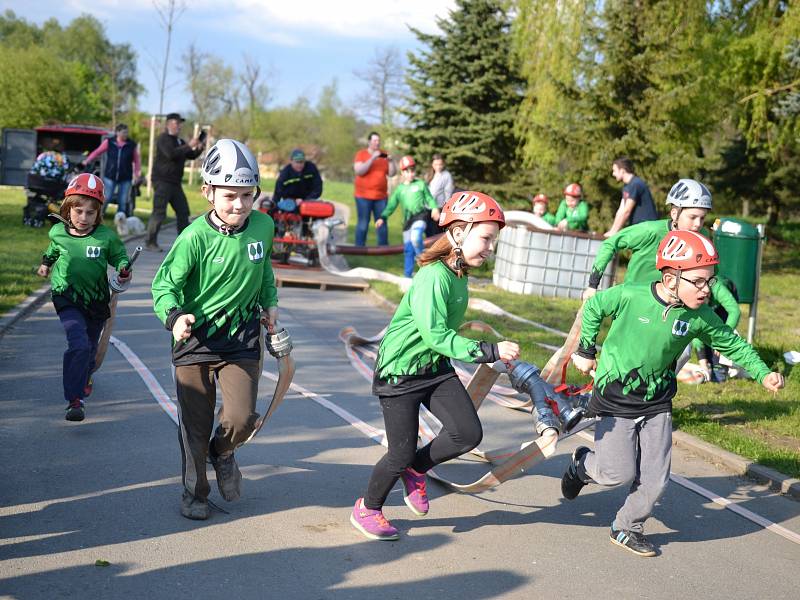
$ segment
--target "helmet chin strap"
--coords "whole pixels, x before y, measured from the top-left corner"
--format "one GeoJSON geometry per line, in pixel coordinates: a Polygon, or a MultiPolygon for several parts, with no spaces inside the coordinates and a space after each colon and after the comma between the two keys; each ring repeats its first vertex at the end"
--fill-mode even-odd
{"type": "Polygon", "coordinates": [[[460,243],[456,241],[451,232],[452,231],[448,229],[446,233],[447,238],[453,247],[453,250],[456,256],[452,266],[454,270],[459,278],[463,277],[466,266],[463,256],[463,251],[461,246],[472,228],[472,223],[468,222],[463,230],[462,242],[460,243]]]}
{"type": "MultiPolygon", "coordinates": [[[[680,298],[678,294],[678,289],[680,285],[682,270],[678,269],[676,276],[675,274],[676,282],[675,290],[673,291],[665,286],[663,286],[667,292],[670,298],[670,302],[664,310],[662,314],[662,321],[666,321],[669,311],[674,308],[678,308],[685,305],[684,303],[680,298]]],[[[663,278],[662,280],[662,286],[663,284],[663,278]]]]}

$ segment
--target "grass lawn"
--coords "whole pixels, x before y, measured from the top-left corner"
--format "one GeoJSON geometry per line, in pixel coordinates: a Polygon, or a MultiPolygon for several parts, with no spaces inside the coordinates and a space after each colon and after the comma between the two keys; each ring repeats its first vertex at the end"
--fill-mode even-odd
{"type": "MultiPolygon", "coordinates": [[[[795,477],[800,477],[800,366],[790,373],[781,356],[786,350],[800,350],[800,310],[795,299],[800,283],[800,223],[790,223],[768,232],[770,240],[766,248],[761,283],[756,346],[767,364],[788,374],[787,388],[775,396],[751,381],[737,380],[718,385],[680,386],[674,404],[675,426],[736,453],[795,477]]],[[[25,199],[21,188],[1,188],[0,193],[0,227],[4,235],[0,239],[0,315],[44,283],[34,274],[47,243],[47,228],[35,230],[21,225],[21,212],[25,199]]],[[[473,296],[486,298],[510,312],[564,331],[569,329],[578,306],[578,301],[515,295],[488,285],[471,292],[473,296]]],[[[515,322],[468,310],[467,318],[485,321],[503,334],[521,343],[524,360],[543,365],[551,353],[536,343],[560,345],[561,337],[533,328],[525,329],[515,322]]],[[[402,275],[403,255],[377,257],[353,256],[347,258],[351,266],[365,266],[402,275]]],[[[353,241],[355,219],[351,183],[325,182],[325,197],[352,206],[348,240],[353,241]]],[[[199,195],[199,185],[192,189],[185,185],[192,214],[202,214],[208,203],[199,195]]],[[[401,244],[401,218],[399,209],[389,220],[389,240],[391,244],[401,244]]],[[[394,285],[373,281],[375,290],[396,303],[402,298],[394,285]]],[[[146,199],[138,198],[137,215],[146,220],[152,206],[146,199]]],[[[571,368],[568,379],[576,384],[584,379],[571,368]]],[[[367,244],[375,245],[374,227],[370,228],[367,244]]],[[[746,331],[747,309],[745,305],[740,330],[746,331]]],[[[492,272],[485,268],[475,274],[488,279],[492,272]]],[[[264,181],[264,188],[271,191],[274,182],[264,181]]]]}

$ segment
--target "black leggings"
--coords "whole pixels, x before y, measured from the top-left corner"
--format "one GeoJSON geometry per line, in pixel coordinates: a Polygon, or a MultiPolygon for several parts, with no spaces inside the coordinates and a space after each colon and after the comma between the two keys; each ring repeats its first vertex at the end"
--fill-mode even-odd
{"type": "Polygon", "coordinates": [[[454,376],[432,386],[399,396],[379,396],[383,412],[388,444],[388,451],[373,469],[364,503],[367,508],[374,510],[381,509],[389,493],[406,467],[411,467],[419,473],[425,473],[434,466],[470,451],[480,443],[483,434],[480,420],[469,396],[458,378],[454,376]],[[422,403],[443,423],[443,428],[435,439],[424,447],[417,449],[419,410],[422,403]]]}

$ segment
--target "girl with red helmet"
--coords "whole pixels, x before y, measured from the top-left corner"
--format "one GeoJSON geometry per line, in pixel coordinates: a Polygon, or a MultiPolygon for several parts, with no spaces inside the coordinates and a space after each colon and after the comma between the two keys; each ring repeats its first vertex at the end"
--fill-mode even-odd
{"type": "Polygon", "coordinates": [[[569,500],[574,499],[588,482],[610,487],[633,482],[630,492],[611,525],[610,541],[640,556],[655,556],[656,550],[643,534],[644,524],[666,487],[669,476],[672,438],[672,399],[677,391],[675,362],[692,339],[697,337],[741,365],[767,389],[774,392],[784,387],[783,375],[770,370],[753,348],[720,319],[706,303],[714,283],[714,266],[720,262],[712,241],[693,231],[677,230],[668,233],[659,244],[656,261],[662,277],[659,282],[627,283],[599,292],[584,302],[580,346],[572,361],[581,373],[595,372],[593,393],[588,409],[601,417],[595,429],[595,450],[580,446],[575,450],[570,464],[562,479],[562,495],[569,500]],[[595,342],[602,322],[607,316],[613,319],[598,362],[595,358],[595,342]]]}
{"type": "Polygon", "coordinates": [[[90,173],[83,173],[72,179],[67,187],[60,211],[62,221],[53,225],[49,233],[50,242],[37,273],[44,278],[51,274],[52,300],[67,337],[67,349],[64,354],[63,369],[64,396],[67,403],[66,420],[82,421],[85,417],[83,400],[91,391],[90,377],[93,370],[98,341],[106,320],[110,316],[109,307],[110,295],[107,276],[107,265],[112,265],[118,270],[120,283],[128,282],[132,274],[126,269],[130,263],[124,246],[115,231],[102,224],[101,208],[104,201],[103,181],[90,173]]]}
{"type": "Polygon", "coordinates": [[[562,231],[571,230],[588,231],[588,217],[589,211],[588,204],[582,200],[582,189],[579,183],[571,183],[564,190],[564,198],[560,204],[556,213],[555,218],[557,228],[562,231]]]}
{"type": "Polygon", "coordinates": [[[379,349],[372,390],[379,398],[384,417],[389,451],[373,469],[366,494],[356,501],[350,518],[352,525],[368,538],[380,540],[398,540],[398,531],[383,515],[382,508],[389,493],[399,478],[403,487],[405,503],[416,516],[423,516],[429,511],[425,473],[436,465],[465,453],[477,446],[482,437],[482,428],[474,406],[452,367],[451,359],[472,362],[512,361],[519,356],[519,346],[512,342],[487,343],[459,336],[456,331],[463,321],[468,302],[467,275],[469,268],[481,266],[491,252],[498,232],[505,224],[503,211],[493,198],[478,192],[467,191],[453,194],[442,208],[438,223],[447,232],[418,258],[420,268],[392,318],[379,349]],[[444,425],[436,439],[417,450],[418,416],[421,405],[425,405],[444,425]]]}

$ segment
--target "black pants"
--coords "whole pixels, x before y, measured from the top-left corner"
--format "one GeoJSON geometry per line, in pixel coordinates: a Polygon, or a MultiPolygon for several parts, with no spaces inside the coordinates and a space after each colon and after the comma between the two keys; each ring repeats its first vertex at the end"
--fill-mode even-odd
{"type": "Polygon", "coordinates": [[[482,438],[482,427],[476,411],[469,396],[458,378],[454,376],[436,385],[400,396],[379,396],[383,412],[388,444],[388,452],[374,467],[364,501],[366,507],[373,510],[381,509],[389,493],[406,467],[411,467],[418,472],[424,473],[439,464],[468,452],[477,446],[482,438]],[[443,423],[443,428],[435,439],[424,447],[417,449],[419,410],[421,405],[425,406],[443,423]]]}
{"type": "Polygon", "coordinates": [[[157,244],[157,235],[166,216],[167,204],[171,206],[176,214],[177,228],[178,235],[188,225],[189,209],[187,199],[181,185],[162,181],[154,181],[153,207],[151,216],[148,225],[148,244],[157,244]]]}

